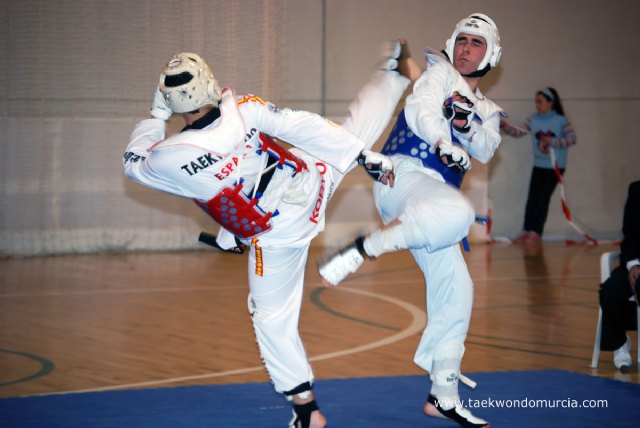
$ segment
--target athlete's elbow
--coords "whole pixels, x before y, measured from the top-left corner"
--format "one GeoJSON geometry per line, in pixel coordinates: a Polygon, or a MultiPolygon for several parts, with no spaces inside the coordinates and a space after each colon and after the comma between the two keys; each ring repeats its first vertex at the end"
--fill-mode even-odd
{"type": "Polygon", "coordinates": [[[483,164],[487,164],[492,158],[495,152],[495,149],[491,149],[493,150],[484,151],[476,153],[470,153],[474,160],[475,160],[483,164]]]}

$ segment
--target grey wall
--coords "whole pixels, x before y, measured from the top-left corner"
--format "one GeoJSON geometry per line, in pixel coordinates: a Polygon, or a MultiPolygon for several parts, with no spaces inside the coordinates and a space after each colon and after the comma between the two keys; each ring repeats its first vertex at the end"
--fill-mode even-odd
{"type": "MultiPolygon", "coordinates": [[[[499,27],[504,53],[500,65],[480,85],[485,93],[504,108],[513,122],[520,123],[534,111],[533,97],[536,90],[545,86],[553,86],[560,92],[567,114],[578,134],[578,144],[570,150],[569,166],[565,175],[566,195],[575,221],[594,236],[609,237],[619,234],[621,215],[628,183],[640,178],[637,164],[640,152],[635,126],[640,120],[640,89],[636,71],[640,66],[640,49],[635,41],[640,35],[637,19],[640,15],[640,3],[632,0],[606,2],[595,0],[484,1],[364,0],[328,0],[324,2],[290,2],[290,85],[289,103],[318,111],[323,108],[327,115],[337,117],[344,114],[349,99],[354,96],[379,57],[379,47],[385,40],[401,36],[408,39],[414,57],[419,58],[423,47],[442,48],[458,19],[474,12],[484,12],[493,18],[499,27]],[[324,28],[320,19],[324,3],[326,20],[324,28]]],[[[486,169],[475,163],[468,181],[477,173],[484,181],[484,173],[488,175],[494,235],[516,235],[521,227],[532,159],[529,139],[504,137],[499,153],[486,169]]],[[[545,233],[551,240],[577,236],[567,224],[560,209],[559,189],[553,198],[545,233]]],[[[366,203],[367,181],[364,175],[354,174],[341,190],[358,204],[366,203]]],[[[339,200],[333,208],[332,222],[357,221],[348,200],[339,200]]]]}
{"type": "MultiPolygon", "coordinates": [[[[252,92],[282,105],[314,111],[338,120],[380,59],[381,46],[392,38],[405,37],[419,63],[423,47],[442,48],[457,21],[473,12],[487,12],[499,26],[504,54],[500,66],[482,81],[482,90],[508,112],[514,122],[521,122],[534,110],[533,95],[541,86],[556,86],[578,135],[578,145],[570,149],[568,169],[565,176],[567,196],[576,222],[596,237],[618,237],[627,184],[640,178],[637,165],[640,154],[637,125],[640,121],[640,87],[637,76],[640,65],[639,29],[640,3],[635,0],[538,0],[526,1],[504,0],[135,0],[34,0],[27,2],[0,1],[0,76],[0,254],[194,247],[198,231],[216,229],[193,204],[140,187],[122,177],[121,158],[134,122],[146,117],[161,66],[173,52],[189,50],[201,53],[209,62],[221,83],[242,92],[252,92]]],[[[475,162],[464,186],[481,215],[491,206],[494,236],[512,236],[520,232],[531,165],[530,140],[505,137],[496,157],[487,167],[475,162]]],[[[378,223],[371,197],[371,181],[356,169],[338,191],[329,213],[327,231],[315,243],[332,245],[378,223]]],[[[545,235],[551,240],[577,237],[565,221],[555,192],[545,235]]],[[[170,129],[180,129],[179,119],[172,119],[170,129]]]]}

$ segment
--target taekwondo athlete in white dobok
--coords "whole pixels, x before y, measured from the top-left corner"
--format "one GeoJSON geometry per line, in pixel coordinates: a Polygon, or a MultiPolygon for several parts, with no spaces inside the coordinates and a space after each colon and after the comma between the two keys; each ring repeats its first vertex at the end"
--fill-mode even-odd
{"type": "Polygon", "coordinates": [[[473,299],[473,285],[459,243],[467,234],[475,218],[473,207],[459,189],[464,174],[471,167],[470,156],[484,163],[489,161],[500,143],[499,124],[501,109],[482,94],[478,87],[479,79],[498,63],[501,53],[499,34],[495,23],[485,15],[477,13],[461,20],[446,43],[444,55],[426,48],[427,69],[416,82],[382,151],[391,157],[394,163],[395,183],[393,188],[374,185],[375,203],[385,226],[355,241],[319,265],[319,273],[327,284],[336,285],[362,265],[365,259],[378,257],[385,253],[409,249],[424,275],[427,287],[428,321],[413,361],[430,374],[432,387],[424,409],[429,416],[448,417],[467,427],[489,426],[487,422],[474,416],[459,403],[458,383],[465,340],[469,326],[473,299]]]}
{"type": "Polygon", "coordinates": [[[250,248],[248,261],[249,289],[248,304],[261,356],[275,389],[292,401],[294,415],[290,427],[324,427],[327,421],[316,404],[312,390],[314,376],[298,331],[306,262],[311,239],[323,230],[327,204],[346,173],[359,163],[377,180],[384,183],[393,183],[392,163],[388,157],[369,150],[385,129],[403,92],[411,81],[398,73],[400,49],[397,44],[391,55],[359,94],[341,127],[316,114],[277,107],[253,95],[237,96],[229,89],[221,89],[205,61],[194,53],[181,53],[171,58],[163,70],[151,109],[152,118],[140,121],[134,128],[124,158],[125,176],[149,187],[194,200],[222,227],[217,243],[225,250],[236,246],[238,241],[250,248]],[[182,132],[166,139],[165,122],[174,113],[181,113],[187,124],[182,132]],[[295,147],[286,150],[271,137],[281,138],[295,147]]]}

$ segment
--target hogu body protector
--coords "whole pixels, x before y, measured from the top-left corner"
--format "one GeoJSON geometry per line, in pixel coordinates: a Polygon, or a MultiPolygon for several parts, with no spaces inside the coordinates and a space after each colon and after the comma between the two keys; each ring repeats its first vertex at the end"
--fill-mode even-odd
{"type": "Polygon", "coordinates": [[[276,143],[274,139],[260,132],[257,147],[247,143],[247,139],[252,137],[247,135],[245,124],[232,91],[224,89],[220,105],[221,117],[215,127],[198,130],[185,131],[155,145],[152,150],[183,145],[191,145],[215,154],[220,160],[216,163],[223,165],[230,163],[238,163],[238,173],[232,185],[226,186],[212,198],[208,200],[193,199],[200,207],[217,222],[240,239],[249,239],[271,230],[271,218],[278,214],[277,210],[267,212],[261,208],[259,202],[276,168],[290,168],[293,176],[308,168],[303,161],[276,143]],[[249,154],[251,150],[255,150],[258,156],[268,156],[266,167],[259,171],[245,171],[256,176],[256,186],[248,191],[244,187],[244,180],[241,169],[242,159],[249,154]]]}

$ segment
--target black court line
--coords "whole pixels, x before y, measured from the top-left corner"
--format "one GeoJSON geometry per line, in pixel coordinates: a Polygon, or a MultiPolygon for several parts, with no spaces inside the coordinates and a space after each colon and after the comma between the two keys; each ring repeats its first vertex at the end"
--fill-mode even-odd
{"type": "MultiPolygon", "coordinates": [[[[509,346],[479,342],[471,340],[466,340],[465,343],[471,345],[482,346],[495,349],[506,350],[536,355],[549,356],[580,361],[586,361],[590,358],[582,357],[578,357],[559,353],[531,350],[513,346],[509,346]]],[[[320,309],[339,317],[352,321],[372,326],[389,330],[399,330],[399,328],[387,326],[350,316],[332,309],[322,303],[319,295],[327,289],[321,288],[312,291],[311,299],[320,309]]],[[[507,305],[490,305],[482,307],[473,306],[473,311],[480,310],[510,309],[519,308],[546,307],[551,306],[562,306],[566,305],[570,306],[587,307],[587,302],[560,302],[550,301],[531,304],[507,305]]],[[[468,337],[485,338],[491,340],[497,340],[514,343],[581,349],[588,347],[582,346],[581,347],[561,344],[528,342],[480,335],[468,334],[468,337]]],[[[370,272],[353,275],[351,278],[358,279],[392,273],[402,272],[417,268],[416,266],[407,266],[409,267],[391,269],[380,272],[370,272]]],[[[545,281],[552,286],[553,279],[548,277],[539,277],[535,279],[541,283],[545,281]]],[[[526,278],[509,278],[521,286],[529,280],[526,278]]],[[[587,289],[581,287],[571,286],[562,286],[565,288],[577,289],[581,291],[586,291],[587,289]]],[[[586,276],[580,279],[596,278],[596,276],[586,276]]]]}
{"type": "MultiPolygon", "coordinates": [[[[355,317],[337,311],[330,308],[321,301],[320,296],[327,289],[323,288],[318,288],[312,292],[311,297],[312,302],[320,309],[335,316],[352,321],[371,326],[388,330],[392,330],[397,331],[401,329],[384,325],[355,317]]],[[[582,358],[559,353],[531,350],[518,347],[479,342],[470,340],[464,342],[469,345],[483,346],[495,349],[506,350],[537,355],[552,356],[567,359],[582,361],[589,360],[586,357],[582,358]]],[[[484,338],[509,342],[535,345],[554,346],[571,348],[572,346],[549,343],[542,343],[530,342],[487,336],[469,334],[468,337],[484,338]]],[[[538,305],[522,305],[513,307],[532,306],[548,306],[543,304],[538,305]]]]}
{"type": "Polygon", "coordinates": [[[16,355],[30,359],[40,363],[41,367],[39,371],[33,374],[19,379],[13,380],[8,382],[0,383],[0,387],[7,386],[30,381],[38,378],[43,377],[49,374],[54,370],[55,366],[53,362],[43,357],[33,354],[23,352],[15,351],[4,349],[0,349],[0,352],[16,355]]]}
{"type": "Polygon", "coordinates": [[[467,340],[464,345],[469,345],[482,346],[495,349],[505,350],[537,355],[549,356],[580,361],[589,361],[592,359],[589,357],[579,357],[567,355],[559,353],[540,351],[530,350],[513,347],[502,345],[491,344],[472,341],[467,340]]]}
{"type": "Polygon", "coordinates": [[[326,305],[321,301],[320,296],[323,292],[327,290],[326,288],[316,288],[311,294],[311,301],[320,309],[328,313],[341,318],[363,324],[370,326],[387,330],[398,331],[402,330],[400,328],[386,325],[351,316],[341,312],[332,309],[326,305]]]}
{"type": "Polygon", "coordinates": [[[468,334],[467,338],[468,337],[472,337],[482,339],[501,341],[524,344],[533,345],[546,346],[550,346],[566,348],[575,349],[592,349],[592,345],[576,345],[558,344],[546,342],[531,341],[515,339],[502,338],[502,337],[486,335],[474,334],[468,334]]]}

